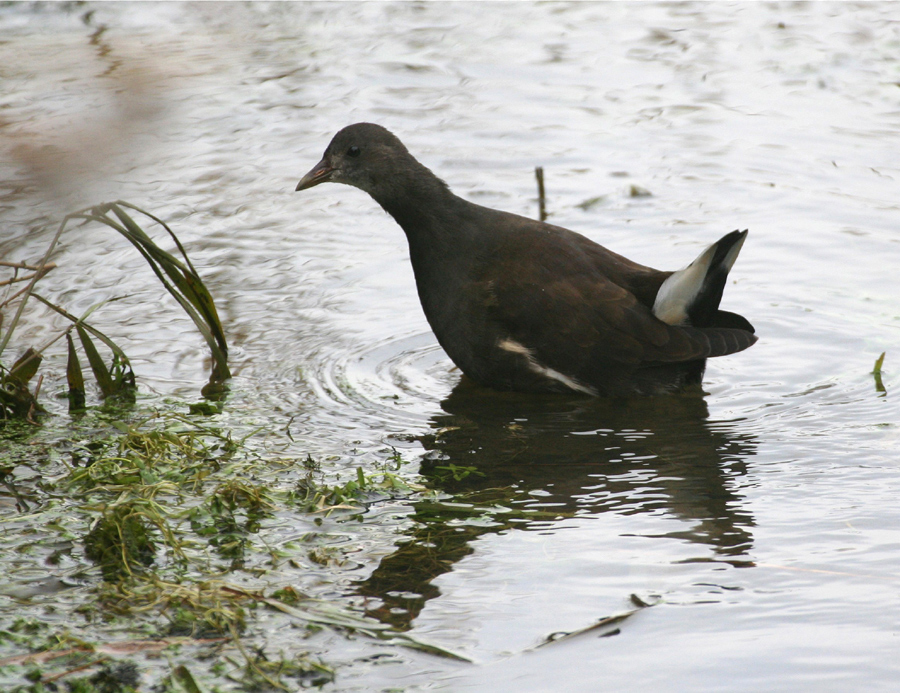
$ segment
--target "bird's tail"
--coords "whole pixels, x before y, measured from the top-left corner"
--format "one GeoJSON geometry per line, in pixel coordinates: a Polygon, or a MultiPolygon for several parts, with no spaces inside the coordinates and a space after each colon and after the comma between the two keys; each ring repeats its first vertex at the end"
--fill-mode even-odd
{"type": "Polygon", "coordinates": [[[739,329],[754,332],[752,325],[740,315],[718,310],[728,274],[737,258],[748,232],[744,230],[731,232],[709,247],[689,265],[669,276],[659,289],[653,307],[653,314],[667,324],[708,328],[712,327],[739,329]]]}

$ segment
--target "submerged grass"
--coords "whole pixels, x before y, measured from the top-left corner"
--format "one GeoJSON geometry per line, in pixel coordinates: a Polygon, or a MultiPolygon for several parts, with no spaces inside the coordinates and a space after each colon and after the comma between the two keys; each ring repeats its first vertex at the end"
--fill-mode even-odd
{"type": "Polygon", "coordinates": [[[126,423],[119,420],[65,446],[29,447],[21,442],[0,447],[0,470],[6,470],[7,489],[22,501],[19,514],[0,518],[7,539],[0,539],[0,561],[7,565],[51,566],[47,581],[17,580],[15,570],[0,581],[0,592],[37,614],[42,596],[53,595],[55,604],[69,603],[67,615],[0,624],[0,651],[14,653],[0,660],[0,689],[16,691],[44,691],[64,683],[71,691],[127,691],[148,678],[161,690],[205,690],[210,683],[222,690],[286,689],[329,682],[335,675],[309,642],[322,628],[446,656],[455,655],[418,641],[365,614],[351,599],[315,599],[291,583],[299,568],[306,571],[335,571],[334,562],[313,560],[313,551],[328,555],[329,547],[318,540],[294,550],[265,543],[259,530],[277,525],[280,515],[307,516],[312,529],[325,518],[358,516],[373,501],[421,492],[386,463],[376,473],[359,468],[347,480],[328,478],[311,456],[299,462],[259,454],[251,443],[252,433],[240,439],[204,420],[169,412],[126,423]],[[292,634],[288,651],[267,652],[268,627],[259,625],[279,618],[292,634]],[[133,649],[110,645],[126,633],[133,649]]]}

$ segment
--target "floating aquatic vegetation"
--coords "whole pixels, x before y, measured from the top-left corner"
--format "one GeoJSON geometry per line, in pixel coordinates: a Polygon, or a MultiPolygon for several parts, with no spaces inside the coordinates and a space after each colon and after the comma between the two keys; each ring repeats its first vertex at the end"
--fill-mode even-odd
{"type": "Polygon", "coordinates": [[[603,202],[607,199],[607,195],[599,195],[587,199],[580,203],[575,206],[585,211],[587,211],[591,209],[595,206],[603,202]]]}
{"type": "Polygon", "coordinates": [[[629,599],[636,608],[600,619],[594,623],[574,631],[552,633],[532,649],[535,649],[588,634],[592,634],[601,637],[609,637],[620,633],[618,625],[627,619],[646,608],[654,606],[659,603],[658,598],[649,603],[633,593],[629,599]]]}
{"type": "MultiPolygon", "coordinates": [[[[0,551],[19,552],[24,544],[37,565],[66,565],[67,577],[47,580],[51,591],[72,590],[71,626],[39,622],[29,637],[0,623],[0,642],[17,643],[12,656],[0,661],[0,682],[30,680],[48,689],[50,684],[88,691],[124,672],[128,662],[136,661],[141,675],[176,690],[209,690],[212,682],[223,690],[292,690],[333,680],[335,673],[315,652],[314,636],[327,629],[335,637],[361,638],[447,657],[460,656],[411,637],[367,614],[354,595],[316,597],[291,584],[301,574],[345,569],[329,556],[342,557],[343,544],[333,545],[327,532],[280,542],[260,530],[279,526],[288,507],[311,528],[355,521],[373,502],[422,493],[400,474],[398,454],[372,469],[354,468],[349,478],[327,476],[315,459],[273,459],[254,436],[266,430],[255,429],[240,438],[204,419],[169,413],[126,424],[109,411],[96,410],[79,420],[95,435],[77,437],[65,448],[30,462],[0,450],[0,473],[9,459],[40,474],[11,478],[31,514],[0,518],[0,527],[28,526],[31,538],[0,546],[0,551]],[[276,622],[291,631],[274,639],[259,624],[276,622]],[[121,643],[121,623],[136,639],[121,643]],[[113,430],[99,428],[88,420],[104,419],[113,430]],[[171,663],[160,662],[160,652],[171,663]]],[[[42,594],[33,584],[10,575],[0,580],[0,595],[26,601],[42,594]]]]}

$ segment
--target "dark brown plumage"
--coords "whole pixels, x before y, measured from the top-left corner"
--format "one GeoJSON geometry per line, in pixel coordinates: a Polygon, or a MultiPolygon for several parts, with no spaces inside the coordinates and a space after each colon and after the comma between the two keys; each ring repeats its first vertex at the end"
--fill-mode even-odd
{"type": "Polygon", "coordinates": [[[683,270],[668,273],[639,265],[567,229],[473,204],[454,195],[442,180],[412,157],[397,137],[378,125],[363,123],[346,127],[334,136],[321,161],[296,186],[299,191],[327,181],[349,184],[368,192],[402,227],[407,236],[420,299],[427,318],[442,347],[468,377],[492,388],[530,392],[578,392],[597,395],[651,394],[679,390],[701,380],[706,358],[742,351],[756,341],[752,326],[742,316],[718,310],[727,275],[748,232],[729,233],[683,270]]]}

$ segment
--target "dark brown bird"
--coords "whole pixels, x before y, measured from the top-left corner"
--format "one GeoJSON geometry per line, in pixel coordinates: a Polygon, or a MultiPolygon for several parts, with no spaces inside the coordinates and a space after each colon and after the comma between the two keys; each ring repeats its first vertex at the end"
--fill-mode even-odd
{"type": "Polygon", "coordinates": [[[360,123],[346,127],[335,135],[320,161],[297,185],[298,192],[327,181],[353,185],[370,194],[406,232],[420,300],[427,318],[441,346],[464,374],[476,382],[501,390],[619,395],[648,394],[677,391],[701,381],[706,358],[736,353],[756,343],[753,326],[744,317],[718,309],[728,274],[748,233],[733,231],[703,252],[694,262],[678,272],[660,271],[637,264],[567,229],[474,204],[454,195],[445,183],[417,161],[395,135],[375,124],[360,123]]]}

